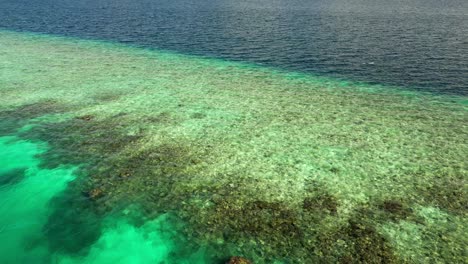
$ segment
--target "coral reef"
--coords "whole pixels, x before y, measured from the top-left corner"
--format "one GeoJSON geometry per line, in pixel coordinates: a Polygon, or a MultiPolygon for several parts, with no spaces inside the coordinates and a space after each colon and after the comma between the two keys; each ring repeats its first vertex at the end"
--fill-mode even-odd
{"type": "MultiPolygon", "coordinates": [[[[414,255],[435,262],[459,262],[463,255],[467,208],[466,182],[467,124],[466,106],[460,103],[464,99],[416,93],[407,93],[396,88],[362,84],[341,85],[340,81],[217,60],[125,47],[107,43],[80,41],[0,32],[0,63],[3,73],[0,77],[0,135],[13,134],[24,140],[48,143],[47,151],[35,153],[41,169],[53,169],[70,164],[78,166],[75,180],[49,204],[50,212],[43,230],[50,251],[85,256],[103,237],[103,219],[115,214],[131,220],[130,234],[140,238],[138,229],[162,215],[171,215],[170,223],[179,223],[176,240],[180,245],[168,263],[174,263],[194,252],[201,252],[200,263],[227,259],[232,256],[245,256],[254,263],[272,263],[277,260],[292,263],[389,263],[418,261],[414,255]],[[437,213],[421,213],[422,208],[434,208],[437,213]],[[21,74],[25,67],[30,69],[28,75],[21,74]],[[23,77],[20,84],[16,81],[18,74],[23,77]]],[[[2,187],[22,181],[19,170],[0,173],[2,187]]],[[[119,233],[106,229],[105,235],[119,233]]]]}

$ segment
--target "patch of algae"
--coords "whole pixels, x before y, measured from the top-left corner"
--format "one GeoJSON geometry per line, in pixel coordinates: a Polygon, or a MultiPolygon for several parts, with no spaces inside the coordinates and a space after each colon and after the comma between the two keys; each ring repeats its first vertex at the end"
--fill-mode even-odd
{"type": "Polygon", "coordinates": [[[187,247],[191,253],[179,251],[182,257],[166,260],[177,263],[200,248],[200,263],[223,259],[232,255],[243,255],[259,263],[272,263],[275,259],[290,263],[334,262],[349,263],[385,263],[426,260],[437,262],[456,262],[465,257],[463,234],[466,225],[467,130],[466,98],[438,96],[362,84],[348,83],[301,74],[284,72],[250,65],[134,48],[99,42],[6,32],[0,32],[0,69],[0,115],[10,118],[11,127],[17,128],[34,123],[20,132],[21,137],[49,142],[50,149],[41,154],[41,168],[48,169],[65,163],[80,164],[79,178],[71,184],[58,201],[45,227],[51,250],[77,254],[84,249],[93,256],[105,239],[118,233],[136,240],[141,234],[151,232],[152,221],[167,212],[186,223],[177,233],[187,240],[175,246],[187,247]],[[78,221],[77,228],[94,227],[89,234],[73,242],[73,228],[66,230],[53,228],[74,219],[98,219],[137,203],[143,213],[141,224],[119,233],[118,229],[108,229],[103,222],[93,223],[78,221]],[[418,212],[419,208],[436,208],[451,219],[433,224],[418,212]],[[59,249],[61,238],[65,233],[70,237],[70,247],[59,249]],[[71,206],[78,209],[71,214],[62,208],[71,206]]]}

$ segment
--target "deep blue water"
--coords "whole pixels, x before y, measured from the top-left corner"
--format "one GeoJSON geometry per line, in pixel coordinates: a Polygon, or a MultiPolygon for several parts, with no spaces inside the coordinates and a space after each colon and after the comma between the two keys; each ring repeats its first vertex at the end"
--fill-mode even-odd
{"type": "Polygon", "coordinates": [[[214,0],[0,0],[0,28],[13,30],[49,33],[86,38],[110,40],[148,47],[171,50],[188,54],[195,54],[251,62],[291,70],[300,71],[358,81],[394,85],[440,93],[468,95],[468,0],[214,0]]]}

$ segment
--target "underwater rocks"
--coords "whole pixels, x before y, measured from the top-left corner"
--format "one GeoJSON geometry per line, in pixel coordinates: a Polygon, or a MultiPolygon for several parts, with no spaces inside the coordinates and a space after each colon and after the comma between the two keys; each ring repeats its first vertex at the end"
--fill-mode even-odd
{"type": "Polygon", "coordinates": [[[247,259],[242,257],[234,256],[235,257],[231,257],[229,261],[225,264],[252,264],[252,262],[251,261],[247,259]]]}

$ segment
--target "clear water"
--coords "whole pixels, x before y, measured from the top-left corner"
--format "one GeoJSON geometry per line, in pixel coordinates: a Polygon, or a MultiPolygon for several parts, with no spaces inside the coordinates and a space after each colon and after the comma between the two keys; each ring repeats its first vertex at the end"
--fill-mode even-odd
{"type": "Polygon", "coordinates": [[[288,1],[280,0],[159,0],[100,0],[96,1],[54,0],[41,1],[21,0],[0,0],[0,28],[114,41],[141,46],[241,61],[247,61],[290,70],[323,75],[349,80],[371,83],[395,85],[408,88],[439,93],[468,95],[468,2],[464,0],[390,0],[292,0],[288,1]]]}
{"type": "MultiPolygon", "coordinates": [[[[243,256],[257,263],[462,263],[467,259],[467,161],[468,147],[466,81],[463,40],[436,44],[418,39],[413,53],[390,46],[400,60],[407,53],[420,61],[415,79],[403,62],[400,76],[386,73],[356,75],[357,67],[340,68],[339,73],[326,72],[334,67],[294,61],[295,55],[312,47],[300,41],[283,37],[284,47],[303,43],[302,47],[276,50],[278,38],[268,39],[266,22],[283,22],[283,14],[275,14],[276,19],[254,24],[279,10],[288,10],[289,24],[302,12],[339,12],[360,30],[362,24],[351,18],[351,14],[362,14],[358,19],[390,17],[401,15],[407,19],[448,16],[430,30],[425,23],[407,25],[439,34],[448,28],[446,21],[465,21],[464,3],[451,2],[415,4],[410,3],[372,5],[364,2],[349,4],[326,4],[320,1],[307,5],[296,2],[264,4],[258,1],[242,2],[237,5],[216,1],[196,3],[178,1],[140,4],[121,2],[34,2],[27,6],[2,0],[0,25],[11,30],[0,30],[0,216],[0,263],[224,263],[232,256],[243,256]],[[236,40],[238,49],[219,40],[219,19],[235,14],[245,14],[235,18],[255,28],[250,34],[264,34],[250,47],[242,40],[236,40]],[[426,55],[416,52],[421,45],[435,53],[441,51],[440,76],[426,55]],[[146,36],[141,31],[146,22],[159,18],[166,23],[153,23],[149,31],[166,32],[163,38],[146,36]],[[142,20],[133,33],[124,21],[142,20]],[[91,40],[85,38],[113,40],[137,45],[91,40]],[[69,36],[26,33],[17,31],[35,31],[69,36]],[[200,24],[187,22],[190,17],[202,19],[200,24]],[[156,14],[152,16],[132,16],[145,11],[156,14]],[[254,49],[260,42],[270,48],[254,49]],[[197,31],[210,25],[214,31],[197,31]],[[105,23],[92,23],[101,16],[105,23]],[[187,54],[213,55],[204,58],[187,54]],[[262,62],[275,68],[249,62],[262,62]],[[277,61],[260,61],[282,57],[277,61]]],[[[323,39],[315,44],[341,55],[337,43],[323,39]]],[[[458,37],[465,27],[453,27],[446,34],[458,37]]],[[[389,28],[391,32],[409,37],[411,31],[389,28]]],[[[364,63],[366,54],[355,53],[352,60],[364,63]]],[[[232,30],[241,30],[242,23],[231,22],[232,30]]],[[[373,43],[382,48],[389,44],[383,39],[373,43]]],[[[395,64],[389,63],[382,68],[393,72],[395,64]]],[[[272,27],[271,35],[278,36],[277,27],[272,27]]],[[[348,37],[347,33],[337,31],[337,36],[348,37]]]]}
{"type": "MultiPolygon", "coordinates": [[[[0,250],[2,263],[156,263],[163,262],[169,259],[169,254],[175,245],[170,238],[174,235],[167,216],[163,214],[157,218],[146,222],[140,226],[132,225],[122,217],[110,217],[106,218],[99,237],[83,255],[60,254],[60,246],[56,252],[48,250],[49,245],[45,234],[49,234],[47,227],[55,231],[71,228],[63,225],[71,225],[75,223],[63,222],[51,227],[48,218],[54,210],[77,210],[77,208],[57,207],[52,201],[54,197],[60,199],[68,183],[74,180],[76,167],[62,166],[52,169],[44,169],[40,167],[41,160],[36,156],[48,150],[45,144],[25,141],[13,136],[0,137],[0,159],[1,163],[0,178],[2,182],[0,193],[2,200],[0,210],[2,214],[0,236],[2,243],[0,250]]],[[[67,233],[68,237],[56,237],[59,243],[71,241],[79,244],[80,234],[87,231],[77,229],[67,233]]],[[[100,221],[97,219],[86,219],[90,221],[100,221]]],[[[177,263],[184,263],[180,258],[177,263]]],[[[125,215],[130,211],[126,210],[125,215]]],[[[197,261],[185,262],[193,263],[197,261]]]]}

